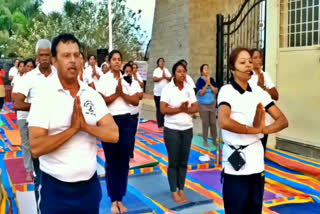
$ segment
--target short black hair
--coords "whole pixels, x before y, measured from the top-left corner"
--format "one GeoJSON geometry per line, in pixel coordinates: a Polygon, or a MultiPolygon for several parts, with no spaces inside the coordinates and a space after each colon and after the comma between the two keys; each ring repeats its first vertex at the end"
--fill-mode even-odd
{"type": "Polygon", "coordinates": [[[186,65],[184,66],[188,66],[188,62],[184,59],[182,59],[178,61],[181,62],[184,64],[186,65]]]}
{"type": "Polygon", "coordinates": [[[60,34],[53,39],[52,42],[51,51],[52,57],[56,57],[57,56],[57,52],[56,48],[59,42],[61,42],[65,43],[70,41],[76,43],[78,46],[80,50],[80,44],[78,40],[73,34],[65,33],[64,34],[60,34]]]}
{"type": "Polygon", "coordinates": [[[20,64],[24,64],[25,65],[23,60],[21,60],[20,62],[19,60],[18,67],[20,66],[20,64]]]}
{"type": "Polygon", "coordinates": [[[131,64],[127,63],[128,64],[125,64],[123,68],[123,72],[125,72],[125,69],[128,67],[132,68],[130,69],[133,70],[133,68],[131,64]]]}
{"type": "Polygon", "coordinates": [[[25,65],[30,62],[31,62],[34,68],[37,67],[35,65],[35,61],[31,58],[29,58],[24,61],[24,65],[25,65]]]}
{"type": "Polygon", "coordinates": [[[115,49],[116,50],[113,50],[109,53],[108,58],[109,62],[110,62],[114,54],[119,54],[122,62],[122,55],[120,51],[115,49]]]}
{"type": "Polygon", "coordinates": [[[157,59],[157,65],[159,68],[159,64],[160,60],[163,60],[164,63],[165,61],[163,57],[161,57],[157,59]]]}
{"type": "Polygon", "coordinates": [[[187,73],[187,69],[186,66],[183,62],[180,61],[176,62],[173,66],[172,70],[172,74],[175,75],[176,69],[177,71],[178,66],[182,66],[186,71],[187,73]]]}
{"type": "Polygon", "coordinates": [[[94,58],[96,61],[96,56],[94,55],[89,55],[87,59],[89,61],[91,57],[95,57],[94,58]]]}
{"type": "Polygon", "coordinates": [[[81,55],[83,59],[85,59],[84,55],[82,51],[80,51],[80,55],[81,55]]]}
{"type": "Polygon", "coordinates": [[[137,64],[138,63],[133,63],[132,68],[135,64],[136,68],[139,68],[137,64]]]}
{"type": "Polygon", "coordinates": [[[109,66],[105,63],[103,63],[101,67],[101,71],[105,65],[106,66],[108,67],[109,66]]]}
{"type": "Polygon", "coordinates": [[[242,47],[238,47],[238,48],[233,49],[229,56],[229,68],[232,70],[236,70],[235,65],[237,59],[240,53],[244,51],[245,52],[247,52],[250,56],[251,58],[250,50],[247,48],[242,47]]]}
{"type": "Polygon", "coordinates": [[[204,67],[206,66],[210,67],[209,66],[208,64],[202,64],[200,68],[200,73],[202,74],[204,67]]]}

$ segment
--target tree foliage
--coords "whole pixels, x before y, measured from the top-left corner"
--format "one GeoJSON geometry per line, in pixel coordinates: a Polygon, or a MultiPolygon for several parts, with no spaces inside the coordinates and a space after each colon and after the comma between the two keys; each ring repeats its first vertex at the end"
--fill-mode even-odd
{"type": "MultiPolygon", "coordinates": [[[[9,55],[10,53],[21,57],[33,57],[35,53],[34,49],[36,41],[42,38],[46,38],[50,40],[60,33],[73,33],[79,40],[85,55],[96,53],[96,49],[103,48],[108,48],[109,45],[108,4],[107,0],[98,2],[87,0],[81,0],[75,3],[66,0],[62,13],[54,12],[47,15],[40,11],[31,13],[27,6],[15,10],[15,13],[11,13],[10,6],[5,6],[6,14],[5,18],[0,15],[0,39],[7,36],[7,40],[6,54],[9,55]],[[5,26],[13,31],[2,34],[1,25],[6,17],[10,17],[15,26],[5,26]]],[[[140,18],[140,11],[136,14],[125,6],[126,0],[113,0],[112,4],[113,17],[112,19],[114,48],[119,49],[127,59],[134,57],[138,51],[140,51],[145,38],[145,32],[142,32],[139,24],[140,18]]],[[[27,2],[37,4],[38,8],[42,1],[20,0],[20,3],[27,2]]]]}

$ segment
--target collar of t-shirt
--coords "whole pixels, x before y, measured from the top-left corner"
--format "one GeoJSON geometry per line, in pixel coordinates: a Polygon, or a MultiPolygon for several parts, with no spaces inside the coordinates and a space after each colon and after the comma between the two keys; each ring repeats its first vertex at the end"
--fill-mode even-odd
{"type": "Polygon", "coordinates": [[[248,82],[247,89],[245,90],[238,84],[236,82],[233,78],[231,81],[231,83],[232,87],[236,90],[241,94],[243,94],[246,92],[244,91],[252,92],[252,90],[248,82]]]}
{"type": "MultiPolygon", "coordinates": [[[[51,66],[51,72],[48,76],[48,77],[53,75],[57,72],[56,68],[52,65],[51,66]]],[[[41,72],[39,66],[41,65],[39,65],[34,69],[36,74],[39,75],[43,75],[41,72]]]]}
{"type": "MultiPolygon", "coordinates": [[[[64,92],[66,91],[63,87],[60,81],[59,77],[57,77],[52,81],[53,85],[52,84],[53,88],[54,89],[58,91],[64,92]]],[[[79,80],[77,80],[79,84],[80,88],[77,94],[77,96],[80,96],[84,91],[88,89],[88,86],[83,82],[79,80]]]]}

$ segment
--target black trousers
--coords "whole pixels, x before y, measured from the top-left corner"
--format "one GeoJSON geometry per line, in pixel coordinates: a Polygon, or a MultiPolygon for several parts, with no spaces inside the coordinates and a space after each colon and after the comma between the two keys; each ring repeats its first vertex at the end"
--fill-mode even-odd
{"type": "Polygon", "coordinates": [[[235,175],[223,174],[223,195],[225,214],[262,214],[262,209],[264,190],[264,180],[265,182],[264,172],[250,175],[235,175]]]}
{"type": "Polygon", "coordinates": [[[264,150],[265,153],[266,151],[266,147],[268,138],[268,134],[265,134],[263,138],[261,138],[261,140],[264,150]]]}
{"type": "Polygon", "coordinates": [[[4,97],[0,97],[0,110],[2,110],[4,103],[4,97]]]}
{"type": "Polygon", "coordinates": [[[41,176],[40,203],[40,207],[41,213],[46,214],[68,214],[72,213],[83,214],[99,214],[100,200],[101,202],[102,194],[100,184],[97,174],[93,174],[95,175],[87,181],[83,181],[72,183],[64,182],[57,179],[43,172],[42,172],[41,176]]]}
{"type": "Polygon", "coordinates": [[[158,96],[154,96],[154,98],[156,109],[156,117],[158,125],[159,128],[164,126],[164,116],[165,115],[161,114],[160,109],[160,98],[162,97],[158,96]]]}
{"type": "Polygon", "coordinates": [[[130,114],[125,114],[121,115],[112,116],[119,129],[119,140],[116,144],[112,143],[102,142],[102,144],[106,160],[106,175],[107,191],[110,198],[112,202],[117,201],[122,201],[123,196],[126,194],[128,177],[129,165],[130,156],[132,149],[133,145],[132,137],[133,133],[131,128],[133,123],[132,118],[130,114]]]}
{"type": "Polygon", "coordinates": [[[138,113],[134,115],[131,115],[133,122],[132,121],[132,126],[131,128],[133,133],[132,140],[133,141],[132,144],[132,148],[130,156],[130,158],[134,158],[134,149],[135,141],[135,137],[137,130],[138,125],[139,113],[138,113]]]}
{"type": "Polygon", "coordinates": [[[187,173],[187,167],[190,150],[192,139],[193,134],[192,129],[183,130],[183,131],[171,129],[164,127],[164,139],[167,150],[169,163],[168,170],[168,179],[171,192],[176,192],[178,188],[179,191],[184,189],[186,173],[187,173]]]}

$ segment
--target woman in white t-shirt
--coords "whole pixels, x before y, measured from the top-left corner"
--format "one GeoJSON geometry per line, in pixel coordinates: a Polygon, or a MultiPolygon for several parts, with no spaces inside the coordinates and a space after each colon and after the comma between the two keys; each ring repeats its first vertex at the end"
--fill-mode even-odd
{"type": "Polygon", "coordinates": [[[136,91],[133,90],[125,79],[123,79],[120,71],[122,63],[122,54],[117,50],[112,50],[108,56],[111,71],[110,75],[104,75],[100,77],[99,84],[104,87],[99,87],[98,90],[103,97],[119,129],[119,141],[115,144],[101,142],[102,144],[106,160],[106,173],[107,191],[112,203],[111,206],[111,213],[124,213],[128,212],[127,208],[123,205],[122,200],[126,193],[127,187],[130,156],[133,148],[133,143],[132,139],[134,134],[132,130],[134,123],[131,116],[131,106],[137,106],[139,102],[139,97],[136,91]]]}
{"type": "Polygon", "coordinates": [[[136,105],[130,105],[130,112],[133,122],[132,127],[131,127],[133,135],[132,136],[132,148],[130,156],[130,158],[134,158],[134,152],[135,136],[137,131],[138,123],[140,108],[140,99],[141,101],[143,97],[143,93],[139,83],[134,77],[133,71],[133,67],[128,63],[129,64],[124,65],[123,69],[124,73],[123,79],[127,82],[123,84],[126,84],[132,94],[137,94],[139,98],[139,105],[135,106],[136,105]]]}
{"type": "Polygon", "coordinates": [[[237,48],[230,53],[229,62],[233,77],[230,84],[223,86],[220,90],[218,96],[218,103],[219,109],[218,118],[224,143],[223,150],[223,159],[222,163],[223,169],[222,173],[223,187],[223,197],[225,212],[227,214],[248,214],[246,213],[259,214],[262,212],[262,208],[264,189],[264,150],[260,139],[263,134],[274,133],[280,131],[288,126],[288,122],[285,116],[275,104],[268,93],[263,90],[259,87],[252,87],[247,83],[251,77],[252,67],[252,63],[249,49],[243,48],[237,48]],[[275,122],[267,126],[265,124],[265,110],[274,118],[275,122]]]}
{"type": "Polygon", "coordinates": [[[134,62],[132,66],[133,70],[133,77],[139,84],[141,88],[144,88],[144,82],[139,73],[138,72],[138,65],[135,63],[134,62]]]}
{"type": "Polygon", "coordinates": [[[164,139],[168,154],[169,165],[168,168],[168,179],[171,192],[172,198],[176,203],[186,203],[188,200],[184,194],[184,187],[188,160],[191,144],[193,134],[192,132],[193,124],[191,114],[198,112],[198,103],[193,89],[185,82],[187,70],[186,66],[181,62],[177,62],[173,67],[172,72],[174,80],[166,85],[162,92],[160,106],[161,112],[165,115],[164,120],[164,139]]]}
{"type": "Polygon", "coordinates": [[[87,84],[89,84],[93,83],[95,86],[96,87],[100,78],[103,74],[99,67],[97,65],[96,57],[94,55],[90,55],[88,58],[88,66],[84,71],[84,81],[89,83],[87,84]]]}
{"type": "Polygon", "coordinates": [[[167,68],[163,67],[165,63],[164,58],[160,57],[157,61],[157,65],[158,67],[154,70],[153,74],[154,90],[154,98],[156,109],[156,115],[157,123],[159,128],[162,129],[164,125],[164,116],[160,111],[160,99],[163,88],[169,83],[171,79],[171,75],[167,68]]]}
{"type": "MultiPolygon", "coordinates": [[[[28,130],[28,125],[26,120],[28,116],[29,111],[18,111],[16,112],[17,116],[17,124],[19,128],[20,135],[23,155],[24,166],[26,170],[26,181],[31,182],[33,179],[33,169],[34,171],[32,157],[31,155],[28,130]]],[[[12,96],[14,99],[15,89],[19,84],[25,84],[23,81],[26,73],[34,69],[35,65],[34,61],[31,59],[27,59],[27,60],[19,62],[18,71],[18,73],[13,80],[13,87],[12,96]]]]}
{"type": "MultiPolygon", "coordinates": [[[[268,72],[262,70],[262,55],[259,49],[251,49],[250,52],[252,60],[253,70],[253,75],[252,75],[250,80],[248,81],[251,86],[258,86],[269,94],[273,100],[277,101],[279,97],[279,94],[268,72]]],[[[264,149],[265,150],[266,150],[267,140],[268,140],[268,136],[266,133],[262,139],[261,139],[264,149]]],[[[267,125],[271,122],[271,118],[267,113],[266,115],[266,121],[267,125]]]]}

